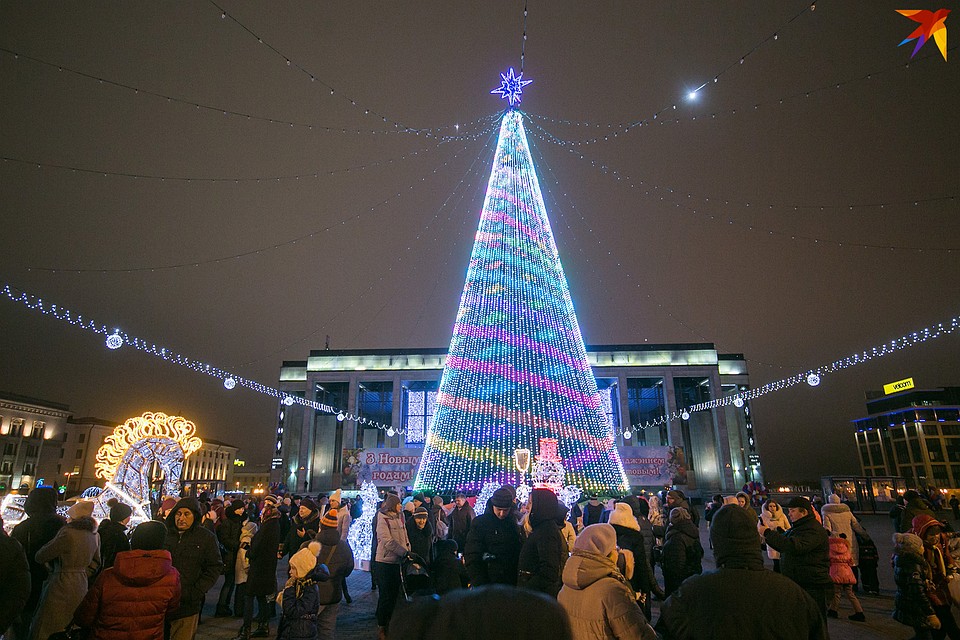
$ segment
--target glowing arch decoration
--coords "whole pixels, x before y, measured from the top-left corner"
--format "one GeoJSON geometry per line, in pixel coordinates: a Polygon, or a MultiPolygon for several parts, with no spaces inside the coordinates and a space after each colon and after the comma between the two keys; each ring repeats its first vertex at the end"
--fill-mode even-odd
{"type": "Polygon", "coordinates": [[[175,496],[180,494],[180,480],[184,459],[201,448],[202,440],[196,436],[196,424],[180,416],[169,416],[161,412],[146,412],[140,416],[131,418],[115,428],[113,433],[106,437],[96,456],[95,474],[106,481],[106,489],[97,496],[96,515],[108,513],[107,500],[113,496],[130,505],[138,517],[150,518],[143,507],[150,502],[151,473],[155,465],[163,477],[163,495],[175,496]]]}

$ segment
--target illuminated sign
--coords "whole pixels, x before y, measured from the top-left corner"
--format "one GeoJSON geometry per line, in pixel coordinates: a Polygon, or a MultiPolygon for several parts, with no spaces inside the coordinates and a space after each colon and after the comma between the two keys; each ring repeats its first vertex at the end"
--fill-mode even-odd
{"type": "Polygon", "coordinates": [[[884,394],[889,395],[898,392],[914,388],[914,382],[912,378],[909,378],[884,385],[884,394]]]}

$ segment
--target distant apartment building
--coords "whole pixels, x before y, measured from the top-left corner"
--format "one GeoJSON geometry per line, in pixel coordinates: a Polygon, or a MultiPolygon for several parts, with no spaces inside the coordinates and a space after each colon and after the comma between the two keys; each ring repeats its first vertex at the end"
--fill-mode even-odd
{"type": "Polygon", "coordinates": [[[32,487],[41,484],[53,484],[56,466],[63,453],[62,447],[63,439],[66,434],[65,426],[70,413],[67,405],[0,391],[0,494],[17,489],[22,485],[32,487]]]}

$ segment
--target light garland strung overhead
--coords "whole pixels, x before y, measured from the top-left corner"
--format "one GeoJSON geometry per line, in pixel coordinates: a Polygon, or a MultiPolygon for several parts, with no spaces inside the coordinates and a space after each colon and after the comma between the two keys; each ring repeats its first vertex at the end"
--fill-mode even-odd
{"type": "Polygon", "coordinates": [[[397,191],[388,197],[356,213],[316,230],[279,242],[230,255],[168,264],[113,268],[84,268],[73,266],[43,266],[29,265],[24,268],[28,271],[33,271],[57,273],[98,273],[102,274],[113,273],[129,273],[167,271],[225,263],[261,255],[273,251],[304,241],[313,240],[321,234],[344,228],[347,222],[362,219],[364,213],[377,211],[415,189],[417,185],[423,184],[428,176],[435,175],[437,171],[448,165],[470,147],[469,143],[456,151],[450,159],[444,161],[403,189],[397,191]]]}
{"type": "MultiPolygon", "coordinates": [[[[226,387],[227,379],[233,379],[233,387],[241,386],[278,399],[286,406],[298,404],[326,413],[337,415],[339,420],[346,420],[388,431],[392,426],[371,420],[332,406],[300,397],[260,383],[155,344],[117,329],[109,330],[106,326],[82,315],[72,313],[69,309],[57,304],[45,303],[41,297],[31,295],[5,282],[0,292],[13,302],[19,303],[30,309],[55,318],[69,324],[105,337],[106,346],[113,350],[128,346],[163,360],[224,381],[226,387]]],[[[393,429],[395,434],[405,433],[404,429],[393,429]]]]}
{"type": "Polygon", "coordinates": [[[221,114],[225,116],[238,117],[246,120],[273,124],[312,131],[369,135],[400,134],[422,135],[432,137],[456,139],[461,128],[468,129],[473,125],[485,122],[490,116],[484,116],[472,121],[426,128],[416,128],[406,127],[398,123],[393,123],[394,129],[354,129],[261,116],[229,108],[199,102],[189,99],[166,94],[77,70],[61,64],[52,62],[0,46],[0,53],[7,54],[17,60],[26,60],[31,62],[94,81],[100,84],[131,91],[136,95],[143,95],[160,98],[167,102],[193,107],[197,111],[221,114]],[[442,134],[443,131],[453,131],[453,134],[442,134]]]}

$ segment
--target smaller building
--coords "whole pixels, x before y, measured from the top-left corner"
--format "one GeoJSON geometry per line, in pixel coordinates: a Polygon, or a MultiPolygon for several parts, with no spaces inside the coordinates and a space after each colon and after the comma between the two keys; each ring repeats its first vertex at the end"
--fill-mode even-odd
{"type": "Polygon", "coordinates": [[[888,476],[902,476],[908,487],[920,488],[935,487],[942,490],[960,488],[960,387],[944,387],[932,389],[913,389],[897,393],[867,392],[866,408],[868,416],[853,421],[862,474],[869,477],[888,476]]]}
{"type": "Polygon", "coordinates": [[[59,483],[65,487],[65,495],[69,496],[78,493],[91,486],[104,486],[104,481],[95,475],[96,456],[106,437],[112,433],[119,423],[114,421],[88,416],[89,417],[68,418],[63,439],[63,453],[56,465],[56,475],[59,479],[59,483]]]}
{"type": "Polygon", "coordinates": [[[233,481],[231,487],[228,491],[246,495],[255,495],[266,494],[270,485],[270,481],[271,465],[267,463],[259,465],[248,465],[238,466],[233,474],[233,481]]]}
{"type": "Polygon", "coordinates": [[[212,439],[203,439],[203,446],[184,461],[181,477],[181,485],[184,495],[198,496],[205,491],[212,496],[222,496],[226,492],[230,491],[234,483],[234,461],[239,448],[232,445],[212,439]]]}
{"type": "Polygon", "coordinates": [[[62,445],[67,421],[70,414],[69,406],[62,404],[0,391],[0,494],[17,489],[22,485],[33,487],[39,484],[56,484],[56,465],[63,454],[62,445]]]}

